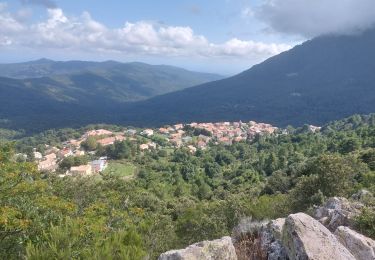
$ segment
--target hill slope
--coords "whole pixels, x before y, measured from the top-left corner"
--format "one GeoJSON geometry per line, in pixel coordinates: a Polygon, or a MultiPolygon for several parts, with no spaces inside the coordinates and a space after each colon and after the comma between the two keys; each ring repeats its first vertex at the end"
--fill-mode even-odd
{"type": "Polygon", "coordinates": [[[127,108],[128,113],[121,120],[131,123],[168,123],[183,121],[253,120],[271,123],[280,126],[291,125],[301,125],[305,123],[320,124],[356,113],[369,113],[375,111],[375,29],[359,35],[349,36],[328,36],[316,38],[279,55],[273,57],[236,76],[226,79],[201,85],[197,87],[157,97],[131,106],[127,108]]]}
{"type": "Polygon", "coordinates": [[[78,99],[74,94],[81,94],[86,95],[90,90],[90,94],[105,95],[120,101],[133,101],[140,100],[193,86],[199,84],[222,78],[221,76],[213,74],[193,72],[183,69],[175,67],[162,65],[150,65],[143,63],[121,63],[112,61],[102,62],[69,61],[64,62],[42,59],[40,60],[22,63],[8,64],[0,64],[0,76],[10,78],[19,79],[36,89],[43,88],[49,88],[50,92],[54,92],[58,99],[70,98],[73,99],[78,99]]]}
{"type": "Polygon", "coordinates": [[[0,79],[0,127],[25,128],[39,130],[55,127],[60,127],[107,121],[112,122],[112,115],[121,111],[120,107],[125,103],[143,100],[158,95],[182,89],[221,78],[219,75],[194,72],[175,67],[161,65],[157,66],[142,63],[92,62],[71,61],[67,62],[59,62],[43,59],[37,61],[15,64],[0,65],[0,75],[4,77],[0,79]]]}

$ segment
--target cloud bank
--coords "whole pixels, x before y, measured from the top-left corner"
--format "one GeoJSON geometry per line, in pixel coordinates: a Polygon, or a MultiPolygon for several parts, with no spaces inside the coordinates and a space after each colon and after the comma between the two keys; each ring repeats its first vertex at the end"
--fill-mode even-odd
{"type": "MultiPolygon", "coordinates": [[[[24,23],[6,9],[4,3],[0,8],[0,47],[7,47],[11,46],[17,48],[21,47],[36,50],[70,50],[78,52],[85,52],[118,53],[122,55],[150,55],[192,57],[221,57],[246,58],[261,60],[289,49],[291,46],[284,44],[269,44],[260,42],[246,41],[234,38],[222,43],[212,43],[204,35],[197,35],[190,27],[172,26],[148,21],[126,22],[121,28],[110,28],[96,21],[86,12],[79,16],[71,17],[66,16],[61,8],[47,8],[48,16],[46,20],[30,24],[24,23]]],[[[35,1],[24,2],[44,4],[48,7],[53,1],[35,1]]]]}
{"type": "Polygon", "coordinates": [[[257,18],[265,22],[272,30],[283,33],[299,35],[308,38],[320,35],[329,34],[350,34],[362,31],[373,27],[375,23],[375,0],[265,0],[256,13],[257,18]]]}

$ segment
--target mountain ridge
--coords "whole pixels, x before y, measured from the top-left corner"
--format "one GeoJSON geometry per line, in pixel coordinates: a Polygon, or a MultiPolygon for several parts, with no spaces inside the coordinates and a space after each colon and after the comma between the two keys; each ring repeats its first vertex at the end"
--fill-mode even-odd
{"type": "Polygon", "coordinates": [[[125,122],[138,123],[132,114],[137,111],[137,117],[142,117],[144,121],[154,123],[156,118],[162,123],[173,123],[178,119],[182,121],[204,121],[245,120],[265,121],[279,126],[294,125],[300,125],[307,123],[320,125],[329,121],[357,113],[364,114],[374,112],[375,108],[375,89],[373,85],[375,78],[372,71],[375,66],[375,30],[370,30],[361,34],[348,36],[339,36],[335,35],[323,36],[310,40],[290,50],[275,56],[237,75],[218,81],[206,83],[196,87],[156,97],[149,100],[132,105],[126,109],[130,112],[121,119],[125,122]]]}
{"type": "Polygon", "coordinates": [[[193,86],[203,82],[214,80],[223,77],[219,75],[195,72],[175,67],[163,65],[150,65],[143,63],[120,63],[112,61],[102,62],[84,62],[78,61],[60,62],[44,59],[11,65],[0,65],[0,119],[4,119],[9,123],[0,125],[0,127],[18,129],[23,128],[43,130],[56,127],[76,126],[80,124],[111,121],[115,114],[120,112],[123,105],[128,102],[133,102],[149,98],[153,96],[193,86]]]}

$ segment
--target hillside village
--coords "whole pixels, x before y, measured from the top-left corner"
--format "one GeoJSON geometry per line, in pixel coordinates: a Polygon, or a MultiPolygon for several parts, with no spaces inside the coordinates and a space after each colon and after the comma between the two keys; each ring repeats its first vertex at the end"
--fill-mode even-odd
{"type": "MultiPolygon", "coordinates": [[[[68,157],[77,157],[86,155],[90,155],[91,161],[86,164],[71,167],[59,176],[88,176],[97,174],[103,172],[107,167],[109,158],[96,156],[96,151],[88,151],[81,145],[89,139],[95,140],[97,147],[105,147],[112,145],[116,142],[129,141],[136,144],[139,152],[145,152],[151,150],[167,149],[185,147],[192,153],[206,149],[211,145],[216,145],[220,144],[227,145],[251,139],[258,135],[269,134],[274,133],[279,129],[269,124],[259,123],[252,121],[245,123],[241,122],[196,123],[185,124],[178,124],[155,129],[134,129],[130,128],[120,132],[115,132],[104,129],[91,130],[84,133],[81,138],[69,140],[61,144],[61,148],[46,146],[46,150],[42,153],[34,147],[34,157],[40,171],[56,172],[61,162],[68,157]]],[[[310,126],[311,131],[318,131],[319,127],[310,126]]]]}

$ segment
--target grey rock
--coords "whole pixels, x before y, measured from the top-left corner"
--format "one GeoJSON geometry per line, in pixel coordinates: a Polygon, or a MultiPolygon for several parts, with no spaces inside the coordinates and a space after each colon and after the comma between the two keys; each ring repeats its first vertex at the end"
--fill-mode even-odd
{"type": "Polygon", "coordinates": [[[272,220],[268,225],[269,230],[272,232],[272,233],[275,238],[281,240],[282,236],[282,232],[285,224],[285,218],[278,218],[280,219],[272,220]]]}
{"type": "Polygon", "coordinates": [[[320,224],[321,223],[333,232],[335,231],[338,226],[353,226],[353,220],[356,216],[360,214],[361,210],[364,206],[362,203],[356,202],[351,202],[344,198],[334,197],[329,199],[328,199],[326,203],[322,206],[318,207],[314,210],[313,217],[319,220],[320,224]]]}
{"type": "Polygon", "coordinates": [[[353,255],[343,246],[329,230],[316,220],[304,213],[299,213],[297,214],[293,214],[288,216],[285,221],[285,226],[283,230],[283,234],[282,243],[286,250],[289,258],[293,260],[306,260],[310,259],[319,260],[330,260],[337,259],[344,260],[355,259],[353,255]]]}
{"type": "Polygon", "coordinates": [[[159,256],[158,260],[237,260],[235,249],[233,245],[231,237],[224,237],[218,240],[210,241],[205,241],[194,244],[184,249],[178,250],[174,250],[166,252],[159,256]]]}
{"type": "Polygon", "coordinates": [[[336,230],[335,234],[339,241],[354,255],[357,260],[375,260],[375,241],[354,231],[347,227],[340,226],[336,230]]]}

